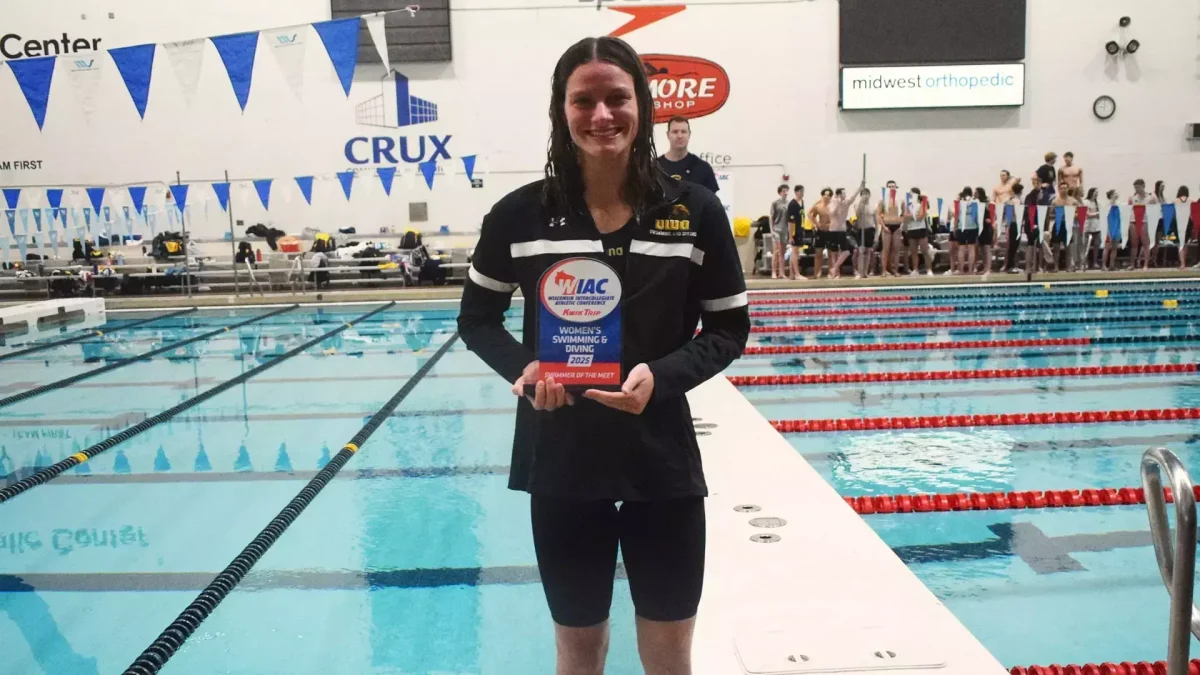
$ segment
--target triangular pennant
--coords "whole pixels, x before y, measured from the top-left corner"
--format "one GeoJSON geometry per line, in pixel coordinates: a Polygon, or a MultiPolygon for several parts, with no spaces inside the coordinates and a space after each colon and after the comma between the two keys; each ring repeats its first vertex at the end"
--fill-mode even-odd
{"type": "Polygon", "coordinates": [[[432,189],[437,167],[436,160],[429,160],[418,165],[421,173],[424,177],[428,187],[432,189]]]}
{"type": "Polygon", "coordinates": [[[312,205],[312,194],[313,176],[295,176],[295,181],[301,192],[307,204],[312,205]]]}
{"type": "Polygon", "coordinates": [[[1037,221],[1038,225],[1044,227],[1047,222],[1047,214],[1049,209],[1049,205],[1039,205],[1036,207],[1037,211],[1037,221]]]}
{"type": "Polygon", "coordinates": [[[1064,227],[1066,226],[1066,210],[1065,206],[1054,206],[1054,213],[1055,218],[1054,227],[1054,232],[1062,232],[1064,227]]]}
{"type": "Polygon", "coordinates": [[[259,33],[255,31],[214,37],[210,38],[220,55],[241,110],[244,111],[250,94],[253,70],[259,33]]]}
{"type": "Polygon", "coordinates": [[[1175,203],[1162,204],[1162,218],[1164,226],[1163,229],[1164,236],[1170,235],[1173,229],[1174,224],[1176,220],[1176,212],[1177,208],[1175,203]]]}
{"type": "Polygon", "coordinates": [[[42,228],[42,213],[41,209],[33,209],[32,213],[34,218],[35,226],[36,231],[40,232],[42,228]]]}
{"type": "Polygon", "coordinates": [[[106,188],[102,187],[90,187],[85,189],[95,212],[99,213],[103,202],[106,188]]]}
{"type": "Polygon", "coordinates": [[[385,35],[385,17],[382,13],[363,17],[366,26],[383,64],[385,73],[391,70],[390,62],[385,35]]]}
{"type": "Polygon", "coordinates": [[[308,35],[307,26],[293,26],[264,32],[263,36],[270,51],[274,56],[277,64],[285,80],[299,101],[303,99],[304,77],[308,35]]]}
{"type": "Polygon", "coordinates": [[[132,235],[133,229],[133,218],[131,210],[129,206],[123,206],[122,209],[123,216],[126,232],[128,235],[132,235]]]}
{"type": "Polygon", "coordinates": [[[109,53],[122,77],[127,89],[140,116],[144,119],[149,93],[156,44],[146,44],[110,49],[109,53]]]}
{"type": "Polygon", "coordinates": [[[29,229],[28,225],[29,217],[29,208],[23,208],[18,210],[18,211],[22,225],[22,230],[27,233],[29,229]]]}
{"type": "Polygon", "coordinates": [[[1145,207],[1144,221],[1146,230],[1149,234],[1151,248],[1157,247],[1158,231],[1157,225],[1162,215],[1162,206],[1159,204],[1148,204],[1145,207]]]}
{"type": "Polygon", "coordinates": [[[49,233],[49,237],[51,241],[54,251],[54,256],[58,258],[60,246],[59,241],[58,231],[52,228],[49,233]]]}
{"type": "Polygon", "coordinates": [[[464,171],[469,181],[474,181],[474,174],[476,159],[476,155],[468,155],[460,157],[463,165],[464,171]]]}
{"type": "Polygon", "coordinates": [[[270,192],[273,179],[258,179],[253,181],[254,186],[264,209],[269,210],[270,192]]]}
{"type": "Polygon", "coordinates": [[[27,102],[40,130],[44,126],[53,75],[57,58],[53,56],[13,59],[7,61],[27,102]]]}
{"type": "Polygon", "coordinates": [[[230,184],[227,182],[216,182],[211,184],[212,190],[216,196],[222,211],[227,211],[228,209],[230,190],[230,184]]]}
{"type": "Polygon", "coordinates": [[[104,61],[93,54],[87,55],[80,54],[73,57],[67,56],[59,57],[65,64],[68,82],[84,114],[85,119],[90,125],[95,109],[95,97],[101,78],[102,69],[104,61]]]}
{"type": "Polygon", "coordinates": [[[27,235],[22,234],[14,237],[18,246],[19,255],[19,259],[23,261],[27,260],[27,235]]]}
{"type": "Polygon", "coordinates": [[[1200,235],[1200,200],[1190,203],[1190,219],[1194,230],[1193,237],[1200,235]]]}
{"type": "Polygon", "coordinates": [[[9,208],[4,211],[6,219],[8,223],[9,229],[11,235],[15,235],[15,227],[16,213],[15,209],[9,208]]]}
{"type": "Polygon", "coordinates": [[[3,188],[2,190],[6,205],[9,209],[13,209],[17,208],[21,192],[21,188],[3,188]]]}
{"type": "Polygon", "coordinates": [[[1120,227],[1119,237],[1122,249],[1126,248],[1129,242],[1129,233],[1134,207],[1127,205],[1122,205],[1119,207],[1120,227]]]}
{"type": "Polygon", "coordinates": [[[194,99],[194,95],[197,89],[203,61],[205,41],[203,38],[183,41],[166,43],[162,45],[180,87],[186,105],[190,107],[194,99]]]}
{"type": "Polygon", "coordinates": [[[175,207],[182,213],[186,208],[189,189],[189,185],[185,184],[171,184],[169,189],[175,203],[175,207]]]}
{"type": "Polygon", "coordinates": [[[51,188],[46,190],[47,200],[50,207],[56,209],[60,208],[64,190],[51,188]]]}
{"type": "Polygon", "coordinates": [[[385,192],[389,197],[390,195],[396,171],[396,167],[379,167],[376,171],[385,192]]]}
{"type": "Polygon", "coordinates": [[[338,172],[336,175],[342,187],[344,193],[347,200],[349,200],[351,196],[351,192],[354,175],[354,171],[345,171],[343,172],[338,172]]]}
{"type": "Polygon", "coordinates": [[[143,211],[145,198],[146,188],[145,186],[129,186],[128,191],[133,204],[137,213],[141,214],[143,211]]]}
{"type": "Polygon", "coordinates": [[[325,47],[345,94],[349,95],[357,59],[360,20],[358,16],[319,22],[312,24],[325,47]]]}

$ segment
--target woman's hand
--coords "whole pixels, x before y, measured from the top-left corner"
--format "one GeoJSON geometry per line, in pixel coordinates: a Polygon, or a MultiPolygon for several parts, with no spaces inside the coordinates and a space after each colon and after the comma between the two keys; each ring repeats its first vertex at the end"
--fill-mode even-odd
{"type": "Polygon", "coordinates": [[[621,392],[610,392],[592,389],[585,392],[584,397],[598,402],[609,407],[637,415],[643,412],[653,393],[654,387],[654,375],[647,365],[643,363],[638,365],[632,369],[623,385],[621,392]]]}
{"type": "Polygon", "coordinates": [[[539,361],[532,361],[524,370],[522,374],[513,385],[512,391],[515,396],[525,396],[537,411],[552,411],[567,405],[574,405],[575,399],[561,384],[557,384],[551,376],[542,382],[538,380],[539,361]],[[525,395],[524,387],[528,384],[535,384],[535,396],[531,397],[525,395]]]}

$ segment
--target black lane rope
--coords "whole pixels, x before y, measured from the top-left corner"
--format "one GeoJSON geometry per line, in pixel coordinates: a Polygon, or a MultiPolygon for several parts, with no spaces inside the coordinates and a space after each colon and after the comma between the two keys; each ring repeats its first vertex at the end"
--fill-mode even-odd
{"type": "Polygon", "coordinates": [[[295,304],[257,316],[189,338],[166,345],[138,355],[118,360],[95,369],[76,374],[5,398],[0,399],[0,409],[47,392],[69,386],[73,384],[156,356],[223,333],[293,310],[300,305],[295,304]]]}
{"type": "Polygon", "coordinates": [[[396,301],[392,301],[294,348],[260,365],[199,394],[122,431],[115,435],[68,457],[53,465],[43,469],[5,488],[0,490],[0,504],[34,487],[44,484],[71,468],[86,461],[107,450],[231,388],[236,386],[323,341],[338,334],[357,323],[394,305],[396,301]]]}
{"type": "Polygon", "coordinates": [[[138,321],[106,331],[100,329],[90,330],[73,337],[34,346],[6,354],[0,355],[1,361],[73,343],[92,337],[102,336],[137,327],[151,322],[197,311],[198,307],[191,307],[138,321]]]}
{"type": "Polygon", "coordinates": [[[265,553],[307,507],[377,429],[430,371],[459,337],[455,332],[408,381],[370,419],[334,457],[292,500],[144,651],[124,672],[125,675],[151,675],[157,673],[200,625],[215,609],[265,553]]]}

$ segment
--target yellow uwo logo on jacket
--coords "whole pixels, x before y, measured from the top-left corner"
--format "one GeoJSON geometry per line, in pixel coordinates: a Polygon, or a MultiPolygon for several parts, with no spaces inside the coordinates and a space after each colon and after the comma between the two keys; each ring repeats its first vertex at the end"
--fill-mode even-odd
{"type": "Polygon", "coordinates": [[[657,219],[655,222],[655,229],[662,231],[685,231],[690,230],[690,220],[684,219],[657,219]]]}

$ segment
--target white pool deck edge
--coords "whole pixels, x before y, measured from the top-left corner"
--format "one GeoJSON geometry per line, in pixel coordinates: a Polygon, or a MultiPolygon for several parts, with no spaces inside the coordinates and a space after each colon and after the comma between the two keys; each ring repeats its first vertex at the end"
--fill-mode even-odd
{"type": "Polygon", "coordinates": [[[837,493],[722,375],[696,388],[688,395],[694,417],[717,426],[699,438],[710,494],[707,504],[707,553],[704,594],[700,608],[693,651],[695,675],[733,675],[745,673],[733,646],[736,636],[785,629],[801,636],[811,635],[819,648],[881,630],[897,635],[891,644],[935,653],[946,665],[939,669],[847,670],[841,673],[936,673],[950,675],[1007,675],[1007,671],[908,568],[837,493]],[[752,517],[784,518],[786,525],[770,530],[749,525],[752,517]],[[781,541],[757,544],[750,537],[765,533],[779,534],[781,541]],[[761,506],[759,513],[740,513],[733,508],[746,503],[761,506]]]}

